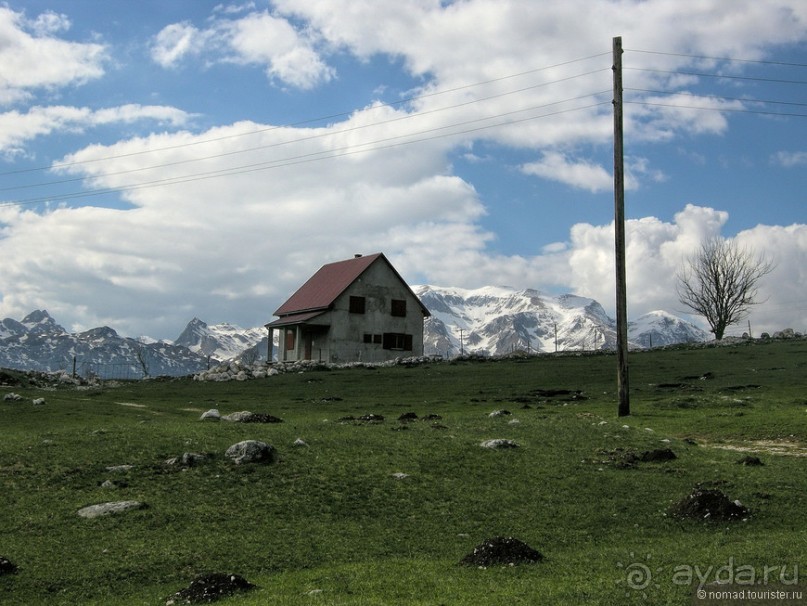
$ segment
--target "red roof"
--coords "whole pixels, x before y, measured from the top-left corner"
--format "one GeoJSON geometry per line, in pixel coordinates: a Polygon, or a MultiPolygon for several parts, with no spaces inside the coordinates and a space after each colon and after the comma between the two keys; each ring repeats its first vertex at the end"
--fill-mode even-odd
{"type": "MultiPolygon", "coordinates": [[[[282,318],[294,314],[327,310],[337,297],[347,289],[364,271],[378,259],[383,259],[405,286],[406,284],[382,253],[376,253],[371,255],[359,256],[346,260],[324,265],[284,303],[273,314],[282,318]]],[[[429,315],[428,310],[421,304],[425,315],[429,315]]],[[[281,321],[274,321],[274,325],[281,321]]]]}
{"type": "Polygon", "coordinates": [[[273,314],[279,316],[308,311],[327,309],[335,299],[367,269],[374,261],[383,256],[381,253],[371,255],[356,257],[347,260],[324,265],[306,282],[279,308],[273,314]]]}

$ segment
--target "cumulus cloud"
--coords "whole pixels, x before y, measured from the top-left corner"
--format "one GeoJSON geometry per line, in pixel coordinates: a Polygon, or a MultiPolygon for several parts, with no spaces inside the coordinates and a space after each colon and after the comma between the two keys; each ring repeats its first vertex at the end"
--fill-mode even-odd
{"type": "Polygon", "coordinates": [[[226,62],[263,66],[269,79],[301,89],[309,89],[334,77],[335,72],[321,57],[310,34],[296,29],[288,20],[273,15],[266,11],[250,13],[243,17],[229,18],[240,13],[245,7],[230,11],[220,10],[214,11],[223,16],[218,18],[203,31],[186,22],[171,24],[163,28],[154,38],[151,45],[151,56],[154,61],[165,68],[176,67],[184,58],[204,56],[212,62],[226,62]]]}
{"type": "Polygon", "coordinates": [[[0,6],[0,104],[10,104],[27,98],[33,90],[81,83],[101,77],[104,73],[104,65],[107,60],[107,48],[101,44],[71,42],[57,38],[52,35],[71,27],[67,17],[50,12],[44,13],[29,21],[23,13],[15,11],[6,6],[0,6]]]}
{"type": "Polygon", "coordinates": [[[12,111],[0,113],[0,153],[11,155],[22,151],[25,143],[33,138],[59,131],[81,132],[90,127],[115,123],[131,123],[141,120],[149,120],[173,126],[180,126],[188,122],[191,116],[185,112],[176,108],[164,106],[144,106],[137,104],[128,104],[123,106],[93,110],[86,107],[52,106],[43,107],[37,106],[29,108],[27,112],[12,111]]]}

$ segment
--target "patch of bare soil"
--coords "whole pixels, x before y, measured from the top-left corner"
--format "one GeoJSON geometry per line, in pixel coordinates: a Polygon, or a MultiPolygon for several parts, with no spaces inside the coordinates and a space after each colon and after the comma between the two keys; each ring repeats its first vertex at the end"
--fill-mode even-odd
{"type": "Polygon", "coordinates": [[[182,604],[197,604],[210,603],[233,594],[254,589],[255,585],[247,581],[241,576],[234,574],[211,573],[197,576],[188,587],[177,592],[166,600],[166,606],[170,606],[182,604]]]}
{"type": "Polygon", "coordinates": [[[12,562],[6,558],[0,555],[0,576],[8,574],[15,574],[17,571],[17,566],[12,562]]]}
{"type": "Polygon", "coordinates": [[[778,455],[804,457],[807,457],[807,445],[796,441],[780,440],[755,440],[736,443],[702,443],[703,446],[745,453],[778,455]]]}
{"type": "Polygon", "coordinates": [[[482,567],[495,566],[512,566],[540,562],[543,558],[542,554],[520,540],[510,537],[494,537],[487,540],[475,547],[473,551],[462,558],[459,563],[463,565],[482,567]]]}
{"type": "Polygon", "coordinates": [[[749,516],[750,510],[738,501],[732,501],[721,491],[717,489],[710,489],[696,488],[693,492],[682,499],[670,508],[670,513],[673,517],[686,519],[701,520],[730,521],[740,520],[749,516]]]}
{"type": "Polygon", "coordinates": [[[677,459],[677,455],[669,448],[656,449],[640,452],[624,448],[618,448],[609,451],[603,450],[598,453],[607,457],[605,461],[596,461],[600,463],[611,464],[618,468],[634,468],[640,463],[664,462],[677,459]]]}

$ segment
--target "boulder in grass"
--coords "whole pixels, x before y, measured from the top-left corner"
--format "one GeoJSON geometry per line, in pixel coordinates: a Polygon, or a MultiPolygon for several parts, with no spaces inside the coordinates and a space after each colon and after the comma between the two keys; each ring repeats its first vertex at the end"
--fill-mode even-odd
{"type": "Polygon", "coordinates": [[[261,441],[255,440],[247,440],[234,444],[228,448],[225,454],[228,458],[232,459],[234,463],[238,464],[253,463],[272,463],[276,461],[277,457],[277,452],[274,447],[261,441]]]}
{"type": "Polygon", "coordinates": [[[497,450],[502,449],[510,449],[519,447],[515,441],[507,439],[492,439],[481,442],[480,446],[484,448],[497,450]]]}
{"type": "Polygon", "coordinates": [[[221,416],[218,409],[210,409],[202,414],[200,417],[200,420],[209,421],[221,421],[221,416]]]}
{"type": "Polygon", "coordinates": [[[505,409],[499,409],[501,410],[496,410],[490,413],[489,414],[488,416],[492,418],[500,417],[505,416],[509,416],[513,413],[505,409]]]}
{"type": "Polygon", "coordinates": [[[256,587],[238,574],[209,573],[197,576],[188,587],[177,592],[166,600],[166,606],[209,603],[234,594],[251,590],[256,587]]]}
{"type": "Polygon", "coordinates": [[[750,515],[750,510],[737,500],[731,501],[721,490],[696,488],[692,493],[673,505],[670,510],[670,514],[675,517],[698,520],[731,521],[740,520],[746,518],[750,515]]]}
{"type": "Polygon", "coordinates": [[[144,509],[147,506],[143,503],[138,501],[118,501],[116,502],[110,502],[87,506],[78,511],[77,515],[82,518],[91,519],[113,515],[132,510],[144,509]]]}
{"type": "Polygon", "coordinates": [[[190,452],[186,452],[181,455],[167,459],[164,464],[171,466],[184,467],[193,467],[206,462],[210,457],[210,455],[206,454],[190,452]]]}
{"type": "Polygon", "coordinates": [[[513,566],[523,564],[539,563],[543,558],[542,554],[525,543],[512,537],[495,537],[486,540],[461,559],[459,564],[479,567],[500,566],[513,566]]]}
{"type": "Polygon", "coordinates": [[[6,558],[0,555],[0,576],[11,574],[16,574],[17,570],[17,566],[12,562],[6,558]]]}

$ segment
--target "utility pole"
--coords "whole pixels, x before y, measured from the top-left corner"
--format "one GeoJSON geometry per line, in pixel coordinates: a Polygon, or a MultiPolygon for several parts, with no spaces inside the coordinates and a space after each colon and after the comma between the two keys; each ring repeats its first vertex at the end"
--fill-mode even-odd
{"type": "Polygon", "coordinates": [[[619,401],[618,417],[630,415],[629,389],[627,324],[625,230],[624,199],[623,117],[622,78],[622,37],[613,37],[613,68],[614,166],[615,237],[616,301],[617,327],[617,381],[619,401]]]}

